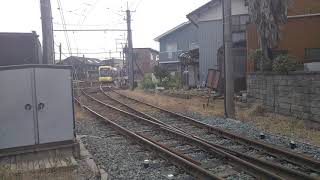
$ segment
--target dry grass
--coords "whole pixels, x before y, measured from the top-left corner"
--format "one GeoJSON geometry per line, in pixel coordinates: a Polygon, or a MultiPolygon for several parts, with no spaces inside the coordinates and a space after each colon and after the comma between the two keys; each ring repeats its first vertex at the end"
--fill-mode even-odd
{"type": "MultiPolygon", "coordinates": [[[[255,104],[250,106],[244,106],[237,102],[236,107],[236,118],[241,121],[254,123],[257,127],[265,131],[287,136],[298,140],[302,140],[313,144],[320,145],[320,131],[316,130],[307,129],[304,125],[304,121],[291,117],[284,116],[272,113],[266,113],[260,106],[255,104]]],[[[122,93],[126,94],[149,103],[163,107],[178,112],[197,112],[205,116],[211,116],[224,117],[224,109],[223,100],[219,99],[215,100],[210,103],[208,107],[205,106],[206,102],[206,98],[197,97],[193,97],[190,99],[184,99],[165,96],[157,94],[153,94],[147,93],[141,90],[132,91],[122,91],[122,93]]]]}
{"type": "Polygon", "coordinates": [[[150,94],[140,90],[137,90],[132,92],[130,91],[122,91],[122,93],[126,94],[149,103],[169,109],[170,109],[177,112],[198,112],[204,115],[212,115],[216,116],[223,117],[224,114],[223,109],[224,109],[223,104],[223,100],[219,99],[215,100],[215,103],[210,103],[208,107],[206,107],[206,99],[199,97],[193,97],[190,99],[184,99],[166,96],[161,95],[157,94],[150,94]]]}
{"type": "Polygon", "coordinates": [[[76,121],[80,121],[86,119],[87,119],[88,115],[89,114],[85,112],[85,110],[80,107],[81,106],[75,105],[75,111],[74,109],[75,117],[76,121]]]}
{"type": "Polygon", "coordinates": [[[78,179],[77,175],[71,171],[62,171],[56,172],[53,170],[49,171],[29,172],[19,173],[10,171],[10,170],[4,168],[0,168],[0,179],[3,180],[47,180],[74,180],[78,179]]]}
{"type": "Polygon", "coordinates": [[[303,140],[303,141],[318,145],[320,145],[320,130],[309,129],[305,127],[304,121],[296,118],[292,117],[285,116],[273,113],[264,112],[260,105],[256,105],[256,104],[247,109],[242,111],[238,111],[237,118],[243,121],[247,121],[252,122],[259,128],[265,131],[275,133],[282,135],[285,135],[293,139],[303,140]]]}

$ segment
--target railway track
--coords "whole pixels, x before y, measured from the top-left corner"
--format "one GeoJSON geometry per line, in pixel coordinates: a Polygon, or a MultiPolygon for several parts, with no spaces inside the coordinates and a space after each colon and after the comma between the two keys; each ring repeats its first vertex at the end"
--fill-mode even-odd
{"type": "Polygon", "coordinates": [[[145,145],[150,149],[155,151],[162,156],[179,167],[181,167],[194,176],[200,179],[265,179],[287,179],[272,172],[256,166],[237,157],[213,146],[181,132],[159,123],[140,117],[136,115],[119,109],[113,106],[107,104],[99,100],[94,97],[83,92],[86,97],[88,98],[84,107],[89,111],[124,133],[132,138],[138,139],[139,142],[145,145]]]}
{"type": "Polygon", "coordinates": [[[310,158],[281,149],[276,148],[270,145],[259,142],[234,135],[216,128],[196,121],[192,119],[158,107],[144,103],[118,93],[109,89],[108,93],[104,92],[100,86],[100,90],[104,93],[105,97],[101,94],[94,95],[99,99],[105,102],[113,105],[121,109],[124,109],[139,116],[141,116],[152,121],[157,122],[181,132],[190,135],[194,138],[211,145],[217,148],[241,158],[244,160],[275,173],[283,177],[293,179],[291,178],[302,179],[319,179],[319,177],[310,177],[319,174],[319,162],[310,158]],[[153,114],[158,111],[162,114],[166,114],[164,118],[157,119],[149,115],[150,111],[153,114]],[[148,114],[136,110],[139,109],[149,113],[148,114]]]}

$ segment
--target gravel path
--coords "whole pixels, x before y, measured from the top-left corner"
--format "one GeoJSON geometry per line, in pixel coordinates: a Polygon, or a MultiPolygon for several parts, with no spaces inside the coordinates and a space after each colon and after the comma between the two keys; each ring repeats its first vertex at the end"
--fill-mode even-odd
{"type": "MultiPolygon", "coordinates": [[[[248,123],[235,120],[231,119],[227,119],[214,117],[207,117],[203,116],[198,113],[194,113],[188,112],[190,113],[184,113],[184,115],[186,115],[190,117],[192,117],[205,123],[208,124],[224,129],[237,134],[255,139],[258,139],[262,141],[260,138],[260,133],[262,132],[264,133],[266,137],[263,141],[267,142],[268,143],[274,144],[284,148],[290,148],[289,143],[291,139],[289,137],[277,135],[266,132],[264,132],[256,127],[253,123],[248,122],[248,123]]],[[[306,143],[295,141],[297,145],[297,149],[292,150],[298,153],[301,153],[309,155],[314,158],[320,160],[320,147],[306,143]]]]}
{"type": "Polygon", "coordinates": [[[95,119],[86,118],[76,122],[77,134],[82,136],[82,140],[84,144],[93,157],[97,165],[108,173],[111,179],[146,179],[150,180],[155,179],[167,179],[168,174],[173,174],[176,179],[194,179],[181,170],[154,155],[149,151],[129,140],[125,137],[119,134],[110,128],[106,127],[104,123],[95,119]],[[143,162],[143,161],[147,159],[151,161],[149,168],[145,168],[143,162]]]}

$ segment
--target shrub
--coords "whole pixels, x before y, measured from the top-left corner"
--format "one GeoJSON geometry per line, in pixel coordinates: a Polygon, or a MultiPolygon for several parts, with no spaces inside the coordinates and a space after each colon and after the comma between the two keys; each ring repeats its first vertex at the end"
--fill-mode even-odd
{"type": "Polygon", "coordinates": [[[145,74],[143,79],[141,83],[141,87],[144,89],[153,89],[155,88],[155,84],[152,80],[152,78],[151,74],[145,74]]]}
{"type": "Polygon", "coordinates": [[[168,89],[172,88],[170,89],[175,88],[180,88],[181,84],[181,77],[178,75],[171,76],[171,75],[168,77],[164,77],[166,78],[162,79],[162,81],[157,84],[157,85],[161,87],[165,87],[166,89],[170,88],[168,89]]]}
{"type": "Polygon", "coordinates": [[[255,68],[254,66],[255,70],[265,71],[268,70],[266,71],[271,71],[272,67],[272,61],[269,59],[264,57],[263,55],[263,51],[261,49],[257,49],[255,50],[251,53],[251,57],[254,62],[255,68]]]}
{"type": "Polygon", "coordinates": [[[154,67],[154,74],[156,78],[160,80],[160,83],[162,83],[163,79],[168,78],[170,78],[170,74],[168,70],[166,68],[162,67],[159,65],[158,65],[154,67]]]}
{"type": "Polygon", "coordinates": [[[295,71],[297,66],[297,62],[296,58],[293,57],[288,55],[280,55],[275,59],[274,60],[272,68],[274,72],[283,73],[287,73],[291,71],[295,71]]]}

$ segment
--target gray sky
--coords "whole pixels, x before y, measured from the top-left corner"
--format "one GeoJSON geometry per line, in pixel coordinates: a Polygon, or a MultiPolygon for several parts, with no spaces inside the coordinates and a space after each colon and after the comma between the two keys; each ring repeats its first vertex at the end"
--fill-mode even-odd
{"type": "MultiPolygon", "coordinates": [[[[187,21],[185,15],[209,1],[210,0],[128,0],[129,8],[137,11],[132,14],[133,43],[135,47],[150,47],[158,50],[160,45],[152,39],[181,23],[187,21]]],[[[127,0],[61,0],[62,8],[67,26],[67,29],[105,29],[109,28],[126,29],[125,12],[127,4],[127,0]]],[[[36,31],[40,36],[40,41],[42,40],[41,33],[40,6],[38,0],[2,0],[0,8],[0,21],[1,23],[0,32],[27,32],[36,31]]],[[[68,32],[73,55],[83,56],[81,53],[116,52],[116,39],[124,39],[124,32],[68,32]]],[[[57,0],[51,0],[53,16],[54,29],[62,29],[60,12],[58,6],[57,0]]],[[[55,51],[58,52],[57,44],[62,43],[64,56],[69,55],[65,36],[63,32],[55,32],[55,51]]],[[[104,53],[102,54],[86,54],[87,57],[108,58],[110,53],[104,53]]],[[[120,53],[113,53],[112,56],[118,57],[120,53]]],[[[124,41],[118,40],[119,43],[124,41]]],[[[119,44],[118,48],[122,47],[119,44]]]]}

